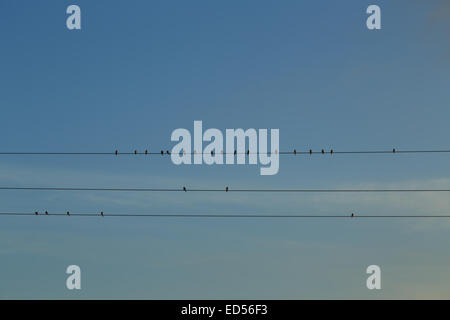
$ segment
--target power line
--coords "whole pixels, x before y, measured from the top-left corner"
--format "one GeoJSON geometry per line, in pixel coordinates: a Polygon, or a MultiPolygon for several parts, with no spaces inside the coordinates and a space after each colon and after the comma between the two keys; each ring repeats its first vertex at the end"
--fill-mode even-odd
{"type": "Polygon", "coordinates": [[[103,212],[97,213],[72,213],[68,212],[64,213],[48,213],[36,212],[32,213],[28,212],[0,212],[0,216],[56,216],[63,217],[61,216],[72,217],[121,217],[134,218],[143,217],[166,218],[224,218],[237,219],[241,218],[258,219],[270,218],[273,219],[289,219],[312,218],[324,219],[343,218],[369,218],[374,219],[395,218],[399,219],[406,218],[450,218],[450,215],[358,215],[354,214],[344,215],[274,215],[252,214],[244,214],[240,215],[234,214],[164,214],[154,213],[134,214],[130,213],[124,214],[108,214],[103,212]]]}
{"type": "MultiPolygon", "coordinates": [[[[308,151],[298,151],[294,149],[291,151],[286,151],[274,152],[283,155],[305,155],[328,154],[407,154],[430,153],[450,153],[450,149],[420,150],[399,150],[394,148],[391,150],[364,150],[340,151],[332,149],[328,150],[323,149],[319,151],[314,151],[311,149],[308,151]]],[[[76,155],[84,156],[107,155],[149,155],[171,155],[170,151],[161,150],[157,152],[147,150],[143,151],[135,150],[131,152],[121,152],[116,150],[112,152],[27,152],[29,151],[21,152],[0,152],[0,155],[69,155],[67,156],[76,155]]],[[[238,152],[236,150],[233,152],[220,152],[221,155],[232,154],[236,155],[243,154],[248,155],[255,154],[259,155],[261,152],[251,152],[248,150],[244,152],[238,152]]],[[[198,152],[184,152],[184,154],[192,155],[199,154],[208,154],[210,153],[198,152]]],[[[272,152],[268,152],[269,155],[272,152]]]]}
{"type": "Polygon", "coordinates": [[[450,192],[450,189],[234,189],[227,187],[221,189],[213,188],[190,189],[186,187],[178,188],[112,188],[106,187],[100,188],[78,187],[22,187],[0,186],[0,190],[33,191],[94,191],[117,192],[246,192],[259,193],[257,192],[266,193],[387,193],[396,192],[400,193],[415,192],[450,192]]]}

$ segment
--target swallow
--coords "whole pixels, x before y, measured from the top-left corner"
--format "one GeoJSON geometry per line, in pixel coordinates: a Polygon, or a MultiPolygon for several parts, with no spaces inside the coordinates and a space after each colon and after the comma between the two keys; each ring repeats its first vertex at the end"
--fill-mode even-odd
{"type": "Polygon", "coordinates": [[[226,188],[226,192],[228,192],[229,191],[229,187],[227,186],[226,188]]]}
{"type": "Polygon", "coordinates": [[[103,210],[100,214],[103,218],[104,215],[103,210]]]}
{"type": "Polygon", "coordinates": [[[118,150],[115,150],[115,155],[118,155],[118,150]]]}
{"type": "Polygon", "coordinates": [[[248,156],[250,154],[250,150],[248,150],[247,153],[248,156]]]}
{"type": "Polygon", "coordinates": [[[164,155],[164,151],[162,149],[161,151],[161,155],[164,155]]]}
{"type": "Polygon", "coordinates": [[[330,154],[333,154],[334,153],[333,149],[331,149],[330,154]]]}
{"type": "Polygon", "coordinates": [[[184,193],[185,192],[187,192],[187,190],[185,186],[183,188],[184,193]]]}
{"type": "Polygon", "coordinates": [[[146,154],[148,154],[148,150],[147,149],[143,152],[146,154]]]}
{"type": "Polygon", "coordinates": [[[394,147],[393,152],[394,153],[396,153],[396,149],[394,147]]]}
{"type": "Polygon", "coordinates": [[[353,214],[352,212],[351,217],[354,217],[354,213],[353,214]]]}
{"type": "Polygon", "coordinates": [[[326,153],[325,152],[324,149],[321,150],[322,154],[326,153]]]}
{"type": "Polygon", "coordinates": [[[309,152],[310,156],[312,153],[312,149],[310,149],[309,152]]]}
{"type": "Polygon", "coordinates": [[[68,210],[66,213],[67,216],[70,216],[70,214],[68,210]]]}
{"type": "Polygon", "coordinates": [[[38,212],[36,210],[35,215],[38,215],[38,212]]]}
{"type": "Polygon", "coordinates": [[[48,215],[49,214],[48,211],[45,211],[45,215],[48,215]]]}
{"type": "Polygon", "coordinates": [[[134,154],[137,154],[137,150],[134,150],[134,154]]]}
{"type": "Polygon", "coordinates": [[[297,153],[296,149],[294,149],[294,155],[298,154],[297,153]]]}
{"type": "Polygon", "coordinates": [[[170,154],[170,153],[167,149],[166,152],[169,156],[170,154]]]}
{"type": "Polygon", "coordinates": [[[214,151],[211,151],[211,156],[215,155],[214,154],[214,151]]]}
{"type": "Polygon", "coordinates": [[[234,155],[237,155],[237,150],[234,150],[234,155]]]}

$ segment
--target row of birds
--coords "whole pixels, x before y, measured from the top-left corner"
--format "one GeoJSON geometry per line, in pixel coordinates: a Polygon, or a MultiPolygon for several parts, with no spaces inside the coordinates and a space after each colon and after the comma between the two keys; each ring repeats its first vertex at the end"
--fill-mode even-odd
{"type": "MultiPolygon", "coordinates": [[[[104,217],[104,213],[102,210],[99,214],[99,216],[100,216],[104,217]]],[[[67,216],[70,216],[70,212],[68,210],[66,213],[67,216]]],[[[353,213],[351,213],[350,217],[355,217],[355,214],[353,213]]],[[[35,215],[38,216],[39,214],[39,212],[37,211],[35,211],[35,215]]],[[[44,213],[45,215],[49,215],[48,211],[45,211],[44,213]]]]}
{"type": "MultiPolygon", "coordinates": [[[[40,212],[36,211],[33,213],[37,216],[40,214],[38,213],[40,212]]],[[[70,216],[70,212],[68,210],[66,213],[67,216],[70,216]]],[[[103,216],[104,216],[104,212],[103,211],[98,215],[103,216]]],[[[47,211],[44,212],[45,215],[49,215],[49,212],[47,211]]]]}
{"type": "MultiPolygon", "coordinates": [[[[136,150],[134,150],[133,154],[152,154],[147,150],[146,150],[143,152],[139,152],[136,150]]],[[[334,150],[332,149],[328,152],[324,150],[326,149],[322,149],[321,152],[323,154],[328,153],[333,154],[334,152],[334,150]]],[[[169,155],[172,153],[168,150],[165,151],[161,150],[160,153],[162,155],[166,154],[169,155]]],[[[297,154],[297,150],[295,148],[292,152],[294,155],[297,154]]],[[[117,155],[121,153],[117,150],[114,151],[115,155],[117,155]]],[[[311,148],[309,151],[309,154],[313,154],[313,150],[311,148]]],[[[236,155],[238,154],[237,150],[234,150],[234,155],[236,155]]],[[[250,154],[250,150],[247,150],[246,154],[248,155],[250,154]]],[[[394,153],[396,153],[396,149],[395,148],[391,151],[394,153]]],[[[193,154],[197,154],[196,150],[194,150],[193,154]]],[[[277,154],[279,150],[275,150],[275,154],[277,154]]],[[[214,155],[214,151],[211,151],[211,155],[214,155]]],[[[225,154],[222,150],[220,153],[221,154],[225,154]]],[[[184,152],[183,150],[183,154],[186,154],[185,150],[184,152]]],[[[158,153],[153,153],[153,154],[157,154],[158,153]]]]}

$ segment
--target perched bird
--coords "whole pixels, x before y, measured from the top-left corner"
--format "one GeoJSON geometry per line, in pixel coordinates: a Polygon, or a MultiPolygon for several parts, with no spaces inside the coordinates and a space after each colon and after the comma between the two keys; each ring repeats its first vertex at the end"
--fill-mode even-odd
{"type": "Polygon", "coordinates": [[[334,152],[332,148],[330,152],[332,155],[334,152]]]}
{"type": "Polygon", "coordinates": [[[103,218],[104,215],[103,210],[100,214],[103,218]]]}
{"type": "Polygon", "coordinates": [[[234,155],[238,154],[237,153],[237,150],[234,150],[234,155]]]}
{"type": "Polygon", "coordinates": [[[70,214],[68,210],[66,214],[68,216],[70,216],[70,214]]]}
{"type": "Polygon", "coordinates": [[[183,187],[183,191],[187,192],[187,190],[185,186],[183,187]]]}
{"type": "Polygon", "coordinates": [[[297,152],[295,148],[294,151],[295,156],[297,152]]]}
{"type": "Polygon", "coordinates": [[[38,215],[38,212],[36,210],[35,215],[38,215]]]}
{"type": "Polygon", "coordinates": [[[227,186],[226,188],[226,192],[228,192],[229,191],[229,187],[227,186]]]}
{"type": "Polygon", "coordinates": [[[309,150],[310,156],[312,153],[312,149],[309,150]]]}
{"type": "Polygon", "coordinates": [[[161,155],[164,155],[164,151],[162,149],[161,151],[161,155]]]}
{"type": "Polygon", "coordinates": [[[115,150],[115,155],[118,155],[118,150],[115,150]]]}
{"type": "Polygon", "coordinates": [[[397,152],[396,151],[395,147],[393,150],[393,153],[397,152]]]}
{"type": "Polygon", "coordinates": [[[248,156],[250,154],[250,150],[248,150],[247,153],[248,156]]]}
{"type": "Polygon", "coordinates": [[[353,214],[352,212],[351,217],[354,217],[354,213],[353,214]]]}
{"type": "Polygon", "coordinates": [[[212,150],[211,152],[211,156],[213,156],[214,155],[214,151],[212,150]]]}
{"type": "Polygon", "coordinates": [[[166,152],[169,156],[170,154],[170,153],[167,149],[166,152]]]}
{"type": "Polygon", "coordinates": [[[324,149],[321,150],[322,154],[326,153],[325,152],[324,149]]]}
{"type": "Polygon", "coordinates": [[[45,215],[48,215],[48,211],[45,211],[45,215]]]}
{"type": "Polygon", "coordinates": [[[148,154],[148,150],[146,149],[144,153],[147,154],[148,154]]]}

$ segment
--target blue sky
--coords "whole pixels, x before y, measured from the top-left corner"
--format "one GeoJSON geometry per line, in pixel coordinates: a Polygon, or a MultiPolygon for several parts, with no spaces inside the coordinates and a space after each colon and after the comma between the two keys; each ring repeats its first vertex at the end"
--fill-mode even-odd
{"type": "MultiPolygon", "coordinates": [[[[170,149],[170,133],[177,128],[193,129],[193,120],[202,120],[205,128],[280,128],[280,150],[333,149],[337,150],[432,149],[449,148],[450,7],[446,1],[188,1],[1,1],[0,5],[0,132],[1,151],[121,151],[170,149]],[[382,30],[370,31],[365,27],[366,7],[374,2],[382,8],[382,30]],[[69,31],[66,27],[66,7],[72,3],[82,7],[82,31],[69,31]]],[[[449,222],[438,220],[219,220],[26,217],[0,217],[0,298],[450,298],[449,222]],[[65,268],[72,263],[82,267],[82,291],[76,292],[65,289],[65,268]],[[365,268],[374,263],[382,268],[382,291],[367,291],[365,268]]],[[[257,166],[174,166],[167,157],[93,157],[1,156],[0,161],[0,184],[17,186],[158,187],[325,188],[450,188],[448,155],[354,155],[281,157],[277,176],[260,176],[257,166]]],[[[450,202],[448,194],[190,194],[74,192],[0,191],[1,211],[110,212],[317,214],[449,214],[450,202]]]]}

